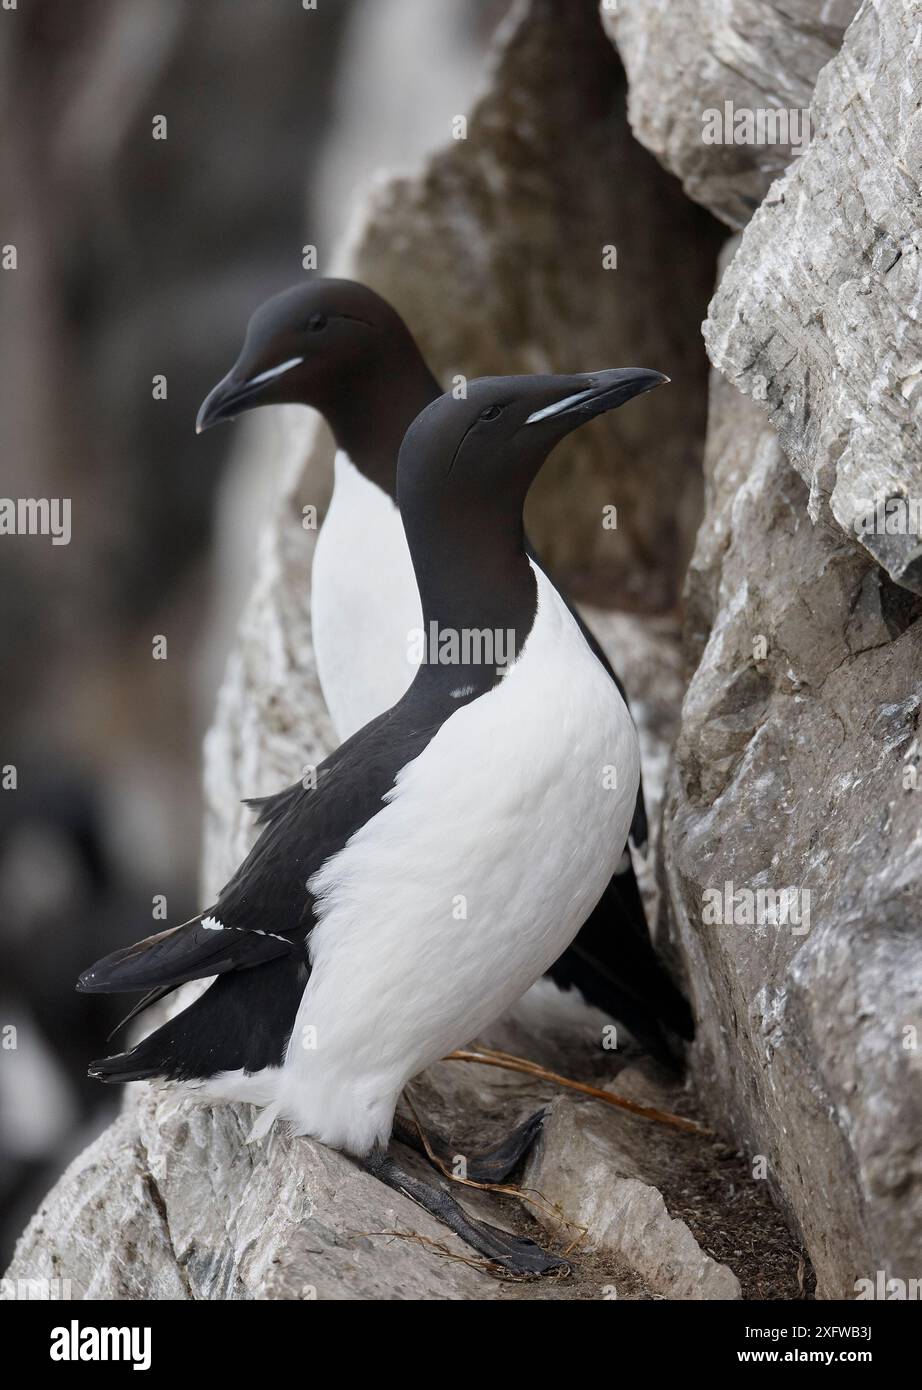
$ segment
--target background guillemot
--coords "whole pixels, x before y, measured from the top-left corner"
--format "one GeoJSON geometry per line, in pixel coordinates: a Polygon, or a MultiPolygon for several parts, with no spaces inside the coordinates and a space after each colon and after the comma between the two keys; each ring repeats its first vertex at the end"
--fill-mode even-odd
{"type": "MultiPolygon", "coordinates": [[[[319,278],[269,299],[251,317],[237,363],[205,399],[196,421],[199,431],[260,405],[295,403],[318,408],[331,426],[337,445],[333,496],[315,547],[311,589],[312,634],[322,690],[337,732],[343,739],[398,700],[414,676],[408,657],[408,634],[422,626],[420,602],[397,500],[397,457],[404,433],[420,411],[442,392],[404,321],[382,297],[355,281],[319,278]]],[[[659,961],[651,940],[628,848],[580,936],[548,972],[561,988],[578,987],[587,1000],[626,1026],[643,1047],[669,1065],[677,1058],[669,1030],[689,1040],[694,1032],[690,1008],[659,961]]],[[[639,849],[647,842],[647,823],[640,785],[630,835],[639,849]]],[[[596,640],[571,606],[584,636],[626,700],[624,689],[596,640]]]]}
{"type": "MultiPolygon", "coordinates": [[[[522,514],[526,493],[550,450],[568,431],[666,380],[656,372],[626,369],[573,377],[490,378],[470,383],[466,401],[443,395],[414,421],[400,452],[399,493],[425,619],[445,628],[513,629],[516,659],[502,674],[491,664],[456,666],[424,660],[407,694],[324,760],[315,790],[298,784],[259,803],[262,835],[212,907],[199,917],[107,957],[80,977],[84,991],[147,990],[158,997],[188,980],[217,976],[201,997],[129,1052],[92,1064],[91,1074],[109,1082],[152,1077],[192,1083],[202,1099],[245,1100],[264,1107],[263,1130],[274,1120],[361,1157],[376,1176],[421,1203],[485,1256],[517,1273],[544,1273],[562,1264],[535,1245],[474,1220],[446,1194],[404,1173],[387,1151],[397,1099],[408,1079],[488,1026],[541,975],[572,939],[603,891],[627,839],[639,777],[638,740],[626,706],[558,592],[525,551],[522,514]],[[602,774],[617,768],[614,786],[602,774]]],[[[525,1124],[510,1149],[513,1162],[534,1131],[525,1124]]]]}

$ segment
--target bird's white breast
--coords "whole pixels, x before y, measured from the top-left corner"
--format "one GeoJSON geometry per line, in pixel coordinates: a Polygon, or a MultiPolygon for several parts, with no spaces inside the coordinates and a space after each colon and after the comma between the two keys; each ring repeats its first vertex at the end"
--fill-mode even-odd
{"type": "Polygon", "coordinates": [[[410,635],[422,625],[420,602],[400,513],[389,495],[364,477],[341,450],[336,456],[334,493],[317,541],[312,569],[311,602],[312,632],[320,684],[335,729],[341,742],[397,702],[407,689],[415,673],[410,635]]]}
{"type": "Polygon", "coordinates": [[[291,1120],[296,1130],[360,1154],[388,1136],[398,1095],[409,1077],[479,1033],[517,999],[567,947],[600,896],[624,849],[637,789],[640,766],[636,734],[626,707],[548,578],[536,567],[538,614],[520,656],[496,688],[453,713],[421,754],[401,771],[385,806],[312,878],[319,921],[311,937],[312,973],[300,1006],[273,1110],[291,1120]]]}

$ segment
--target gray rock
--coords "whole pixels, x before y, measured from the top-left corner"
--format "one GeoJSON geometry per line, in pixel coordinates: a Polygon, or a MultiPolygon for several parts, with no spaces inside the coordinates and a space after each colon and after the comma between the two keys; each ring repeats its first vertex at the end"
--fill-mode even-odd
{"type": "Polygon", "coordinates": [[[922,95],[918,58],[922,5],[916,0],[880,0],[865,5],[848,32],[840,55],[821,73],[814,99],[815,139],[806,153],[788,171],[754,217],[710,307],[705,333],[710,358],[742,391],[763,403],[789,458],[810,488],[809,515],[831,514],[856,545],[860,542],[898,583],[922,594],[922,437],[919,406],[922,399],[922,321],[919,304],[921,238],[918,219],[922,143],[917,111],[922,95]]]}
{"type": "Polygon", "coordinates": [[[832,523],[807,517],[807,488],[789,464],[763,411],[714,374],[707,470],[708,509],[689,577],[688,653],[699,662],[688,689],[664,814],[664,882],[672,924],[699,1020],[693,1066],[700,1093],[726,1131],[738,1137],[794,1217],[816,1270],[820,1297],[855,1297],[855,1281],[885,1270],[888,1277],[916,1277],[922,1230],[922,1111],[918,1046],[922,969],[918,932],[922,879],[917,772],[922,634],[918,603],[888,580],[832,523]],[[769,903],[749,921],[742,900],[734,912],[704,912],[728,883],[734,892],[794,888],[802,920],[773,923],[769,903]]]}
{"type": "Polygon", "coordinates": [[[486,1275],[409,1237],[411,1233],[463,1252],[448,1233],[410,1201],[369,1179],[348,1159],[322,1146],[276,1134],[260,1146],[247,1147],[249,1111],[226,1107],[215,1111],[145,1088],[114,1126],[68,1170],[25,1232],[7,1276],[8,1281],[57,1277],[69,1278],[74,1298],[213,1299],[353,1299],[478,1298],[498,1287],[486,1275]]]}
{"type": "MultiPolygon", "coordinates": [[[[255,835],[253,813],[242,804],[242,798],[266,795],[295,781],[330,752],[336,741],[320,691],[310,632],[310,574],[316,530],[306,526],[301,497],[309,493],[314,504],[329,495],[331,450],[328,434],[303,409],[289,411],[287,432],[273,437],[284,458],[272,470],[281,478],[280,493],[259,538],[259,558],[255,584],[244,612],[219,695],[213,723],[205,742],[205,808],[202,898],[211,902],[249,849],[255,835]]],[[[262,452],[254,466],[268,467],[262,452]]]]}
{"type": "Polygon", "coordinates": [[[735,229],[745,226],[770,187],[802,146],[799,114],[789,124],[786,141],[777,143],[705,143],[706,112],[723,112],[728,101],[735,112],[807,111],[818,72],[838,50],[844,31],[858,8],[858,0],[829,0],[820,7],[812,0],[793,0],[781,7],[755,0],[621,0],[602,0],[601,16],[621,55],[629,77],[629,117],[634,134],[682,183],[686,193],[735,229]]]}
{"type": "Polygon", "coordinates": [[[0,1297],[13,1300],[24,1286],[46,1280],[54,1289],[61,1280],[60,1296],[81,1299],[188,1299],[188,1283],[176,1262],[160,1197],[146,1163],[135,1107],[130,1105],[114,1124],[72,1163],[28,1224],[0,1287],[0,1297]]]}
{"type": "Polygon", "coordinates": [[[418,177],[393,179],[377,189],[346,266],[394,302],[417,335],[440,379],[448,386],[454,375],[576,370],[627,363],[655,366],[673,379],[654,408],[632,407],[606,416],[562,442],[532,493],[527,520],[538,551],[579,596],[652,613],[671,608],[678,592],[700,514],[700,442],[703,435],[706,381],[699,322],[711,292],[720,232],[632,138],[625,115],[626,84],[621,66],[599,23],[595,0],[532,0],[516,6],[484,95],[467,116],[467,139],[447,139],[418,177]],[[616,531],[602,526],[603,507],[618,507],[616,531]],[[605,247],[617,251],[617,269],[604,268],[605,247]]]}
{"type": "MultiPolygon", "coordinates": [[[[535,1210],[547,1228],[572,1238],[580,1226],[578,1251],[606,1251],[615,1254],[660,1297],[681,1300],[740,1299],[740,1285],[735,1273],[703,1252],[685,1221],[670,1216],[662,1194],[649,1180],[650,1164],[644,1152],[643,1122],[565,1097],[554,1102],[522,1185],[537,1192],[548,1205],[535,1210]]],[[[644,1096],[649,1103],[669,1108],[669,1091],[644,1096]]],[[[613,1091],[630,1094],[627,1073],[623,1073],[613,1091]]]]}

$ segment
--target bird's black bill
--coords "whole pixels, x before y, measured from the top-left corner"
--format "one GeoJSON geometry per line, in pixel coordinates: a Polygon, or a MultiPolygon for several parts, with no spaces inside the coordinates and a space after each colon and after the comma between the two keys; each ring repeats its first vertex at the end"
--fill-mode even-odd
{"type": "Polygon", "coordinates": [[[648,369],[613,369],[586,374],[582,377],[573,379],[575,389],[570,390],[558,400],[534,412],[525,423],[532,424],[572,416],[574,424],[616,408],[637,396],[669,382],[670,378],[659,372],[648,369]]]}
{"type": "Polygon", "coordinates": [[[232,372],[216,385],[203,402],[196,419],[196,433],[200,433],[214,424],[230,420],[258,403],[265,389],[269,384],[302,361],[302,357],[294,357],[249,379],[239,378],[232,372]]]}
{"type": "Polygon", "coordinates": [[[226,377],[214,387],[201,405],[196,420],[196,433],[200,433],[217,423],[234,419],[260,392],[260,383],[236,382],[226,377]]]}

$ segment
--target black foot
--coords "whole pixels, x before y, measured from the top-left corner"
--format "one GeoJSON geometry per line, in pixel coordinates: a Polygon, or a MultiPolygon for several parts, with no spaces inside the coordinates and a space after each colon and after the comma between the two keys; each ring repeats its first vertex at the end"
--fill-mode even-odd
{"type": "MultiPolygon", "coordinates": [[[[504,1182],[530,1150],[540,1134],[546,1111],[542,1109],[536,1112],[493,1148],[474,1155],[464,1155],[438,1137],[426,1132],[426,1138],[432,1151],[448,1172],[477,1183],[499,1184],[504,1182]],[[459,1157],[464,1159],[464,1169],[456,1173],[456,1164],[459,1157]]],[[[394,1125],[394,1137],[415,1151],[427,1156],[425,1145],[415,1124],[402,1122],[398,1117],[394,1125]]]]}
{"type": "Polygon", "coordinates": [[[549,1254],[528,1238],[518,1238],[487,1223],[477,1221],[468,1215],[451,1196],[440,1188],[431,1187],[408,1174],[383,1150],[375,1149],[364,1162],[369,1172],[390,1187],[405,1194],[447,1226],[473,1249],[511,1274],[523,1277],[533,1277],[553,1273],[570,1273],[567,1262],[549,1254]]]}

